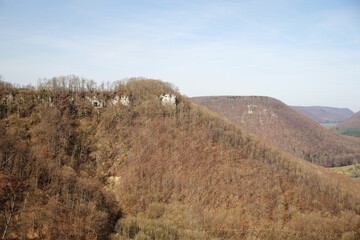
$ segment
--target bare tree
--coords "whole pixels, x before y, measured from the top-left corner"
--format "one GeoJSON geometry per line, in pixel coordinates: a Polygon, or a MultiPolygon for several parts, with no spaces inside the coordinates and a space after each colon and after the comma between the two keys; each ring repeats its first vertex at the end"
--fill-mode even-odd
{"type": "Polygon", "coordinates": [[[25,200],[24,193],[27,187],[23,182],[18,180],[13,176],[9,174],[6,174],[0,171],[0,211],[3,215],[4,219],[4,226],[2,230],[2,239],[6,239],[7,233],[14,217],[19,214],[25,209],[24,200],[25,200]]]}

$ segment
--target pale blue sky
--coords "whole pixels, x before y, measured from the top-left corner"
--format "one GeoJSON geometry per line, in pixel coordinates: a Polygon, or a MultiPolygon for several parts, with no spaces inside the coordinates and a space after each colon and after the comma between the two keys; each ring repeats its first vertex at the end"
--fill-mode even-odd
{"type": "Polygon", "coordinates": [[[0,0],[0,73],[4,76],[6,81],[23,84],[35,84],[39,78],[73,74],[93,79],[99,83],[103,81],[110,81],[139,76],[158,79],[174,83],[186,96],[222,95],[263,95],[277,98],[290,105],[318,105],[340,107],[348,107],[354,111],[360,111],[360,0],[291,0],[207,1],[131,0],[127,1],[95,0],[0,0]]]}

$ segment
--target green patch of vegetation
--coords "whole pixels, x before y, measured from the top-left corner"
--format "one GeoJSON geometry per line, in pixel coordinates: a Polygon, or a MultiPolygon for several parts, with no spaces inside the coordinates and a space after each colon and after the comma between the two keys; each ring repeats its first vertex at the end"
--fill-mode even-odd
{"type": "Polygon", "coordinates": [[[331,128],[337,125],[339,123],[320,123],[320,125],[326,128],[331,128]]]}
{"type": "Polygon", "coordinates": [[[339,133],[343,135],[358,137],[360,137],[360,128],[343,128],[345,129],[335,130],[339,133]]]}
{"type": "Polygon", "coordinates": [[[319,154],[304,153],[303,157],[301,157],[308,161],[315,163],[321,162],[323,160],[328,158],[328,155],[326,154],[323,155],[319,154]]]}
{"type": "Polygon", "coordinates": [[[355,178],[360,180],[360,164],[355,164],[346,166],[330,168],[334,171],[338,173],[340,173],[350,177],[355,178]]]}

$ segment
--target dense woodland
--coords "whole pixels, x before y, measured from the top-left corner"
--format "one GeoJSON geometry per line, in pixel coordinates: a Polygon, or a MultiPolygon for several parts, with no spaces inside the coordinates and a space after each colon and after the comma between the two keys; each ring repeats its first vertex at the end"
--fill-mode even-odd
{"type": "Polygon", "coordinates": [[[232,121],[245,130],[258,136],[285,151],[314,163],[327,167],[344,166],[360,162],[360,139],[352,137],[344,136],[323,127],[314,121],[304,116],[280,101],[269,97],[251,96],[246,97],[240,96],[218,96],[216,97],[204,97],[192,98],[193,101],[206,107],[212,111],[216,112],[232,121]]]}
{"type": "Polygon", "coordinates": [[[98,87],[94,82],[74,76],[67,76],[40,81],[37,87],[17,88],[5,82],[0,83],[0,211],[3,216],[0,220],[1,239],[216,239],[360,239],[360,182],[277,150],[215,114],[181,96],[173,85],[154,80],[134,79],[98,87]],[[173,94],[177,96],[177,107],[162,104],[158,96],[163,94],[173,94]],[[86,97],[101,99],[107,103],[106,107],[95,109],[86,97]],[[112,104],[111,100],[118,96],[128,96],[131,104],[112,104]]]}

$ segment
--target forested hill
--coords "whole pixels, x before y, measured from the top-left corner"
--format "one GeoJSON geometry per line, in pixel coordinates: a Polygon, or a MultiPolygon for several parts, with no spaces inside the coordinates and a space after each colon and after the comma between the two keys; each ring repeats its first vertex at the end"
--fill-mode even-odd
{"type": "Polygon", "coordinates": [[[0,186],[0,211],[5,217],[0,219],[1,234],[8,239],[341,239],[355,239],[360,237],[360,182],[332,172],[326,169],[284,154],[245,132],[238,127],[182,96],[169,84],[153,80],[132,80],[115,85],[112,91],[90,87],[81,87],[82,78],[64,77],[43,82],[36,90],[15,89],[5,83],[0,84],[1,115],[0,124],[0,186]]]}
{"type": "Polygon", "coordinates": [[[355,114],[348,108],[322,107],[324,106],[291,106],[291,108],[295,109],[309,118],[317,122],[322,123],[336,123],[341,122],[348,119],[355,114]]]}
{"type": "Polygon", "coordinates": [[[338,124],[331,129],[336,129],[353,128],[360,128],[360,112],[355,113],[350,119],[346,120],[343,122],[338,124]]]}
{"type": "Polygon", "coordinates": [[[280,101],[270,97],[252,96],[215,96],[213,97],[200,97],[192,98],[191,100],[212,110],[227,118],[246,130],[264,139],[285,151],[320,165],[329,167],[347,165],[358,162],[360,158],[360,140],[341,135],[323,127],[293,109],[280,101]]]}

